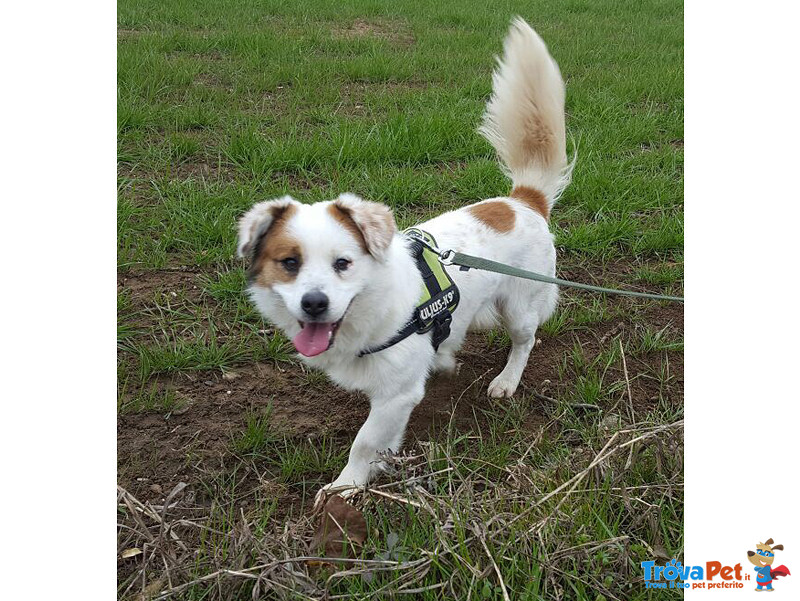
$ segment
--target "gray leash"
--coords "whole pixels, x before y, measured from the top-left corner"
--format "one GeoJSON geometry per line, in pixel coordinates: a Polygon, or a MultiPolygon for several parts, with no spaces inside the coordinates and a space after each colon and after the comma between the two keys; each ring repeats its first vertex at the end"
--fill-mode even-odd
{"type": "Polygon", "coordinates": [[[460,253],[453,250],[442,251],[430,248],[438,253],[443,265],[457,265],[463,268],[473,268],[521,278],[585,290],[597,292],[665,301],[684,302],[684,297],[678,297],[607,288],[574,282],[521,269],[501,263],[482,258],[460,253]]]}

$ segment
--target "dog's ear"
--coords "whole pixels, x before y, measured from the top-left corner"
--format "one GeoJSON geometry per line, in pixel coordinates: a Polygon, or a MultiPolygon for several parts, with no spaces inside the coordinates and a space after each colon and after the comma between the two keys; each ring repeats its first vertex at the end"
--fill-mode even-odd
{"type": "Polygon", "coordinates": [[[280,218],[292,207],[300,204],[288,195],[278,199],[256,203],[239,221],[239,237],[237,249],[238,256],[242,258],[251,257],[257,245],[258,241],[275,221],[280,218]]]}
{"type": "Polygon", "coordinates": [[[776,550],[784,550],[784,548],[783,544],[777,544],[779,545],[774,545],[771,547],[773,551],[776,550]]]}
{"type": "Polygon", "coordinates": [[[768,545],[772,545],[773,541],[774,542],[772,538],[770,538],[762,544],[768,545]]]}
{"type": "Polygon", "coordinates": [[[385,258],[386,252],[397,230],[396,224],[390,208],[381,203],[366,201],[352,194],[343,194],[333,201],[333,206],[347,219],[353,223],[362,237],[365,249],[376,259],[382,262],[385,258]]]}

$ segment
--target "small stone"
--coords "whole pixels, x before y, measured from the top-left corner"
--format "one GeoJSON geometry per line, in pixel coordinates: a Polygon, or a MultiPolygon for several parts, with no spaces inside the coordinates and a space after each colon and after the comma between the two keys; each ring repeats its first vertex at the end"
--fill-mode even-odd
{"type": "Polygon", "coordinates": [[[122,551],[120,557],[123,559],[129,559],[137,556],[142,554],[143,552],[140,548],[129,548],[122,551]]]}
{"type": "Polygon", "coordinates": [[[171,411],[171,415],[179,416],[184,414],[188,412],[192,403],[188,398],[182,398],[180,404],[171,411]]]}
{"type": "Polygon", "coordinates": [[[149,488],[151,492],[152,492],[159,495],[163,494],[163,490],[161,486],[157,484],[152,484],[149,488]]]}
{"type": "Polygon", "coordinates": [[[619,416],[615,414],[609,414],[602,419],[600,423],[600,427],[606,430],[617,430],[619,427],[619,416]]]}

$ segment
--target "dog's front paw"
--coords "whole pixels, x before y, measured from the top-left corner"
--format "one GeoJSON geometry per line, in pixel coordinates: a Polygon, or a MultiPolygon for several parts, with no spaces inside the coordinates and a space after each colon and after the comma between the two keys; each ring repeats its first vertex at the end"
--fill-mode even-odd
{"type": "Polygon", "coordinates": [[[353,485],[341,485],[336,481],[323,486],[317,493],[314,500],[313,511],[315,512],[322,509],[325,505],[328,498],[336,494],[346,500],[360,490],[353,485]]]}
{"type": "Polygon", "coordinates": [[[509,381],[502,377],[502,375],[495,378],[490,384],[488,388],[488,396],[491,398],[509,398],[513,396],[519,383],[510,381],[509,381]]]}

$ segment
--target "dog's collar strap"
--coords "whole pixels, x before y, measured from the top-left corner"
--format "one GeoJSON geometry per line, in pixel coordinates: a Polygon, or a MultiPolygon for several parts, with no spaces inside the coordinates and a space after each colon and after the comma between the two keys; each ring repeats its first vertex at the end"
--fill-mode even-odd
{"type": "Polygon", "coordinates": [[[385,350],[415,333],[420,334],[432,331],[431,342],[436,351],[440,344],[449,337],[452,314],[460,300],[459,290],[445,269],[436,250],[436,241],[430,233],[416,228],[410,228],[403,233],[411,239],[411,251],[423,280],[421,296],[411,318],[391,339],[379,346],[365,349],[359,352],[359,357],[385,350]]]}

